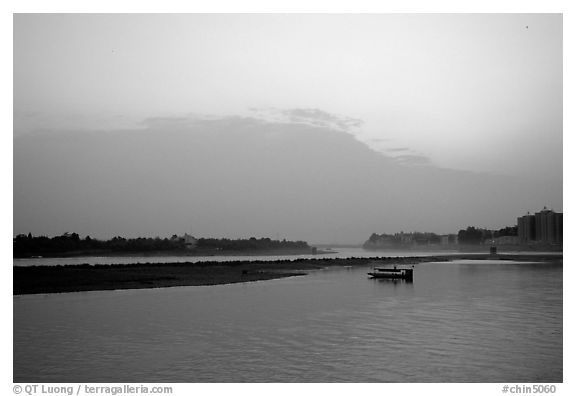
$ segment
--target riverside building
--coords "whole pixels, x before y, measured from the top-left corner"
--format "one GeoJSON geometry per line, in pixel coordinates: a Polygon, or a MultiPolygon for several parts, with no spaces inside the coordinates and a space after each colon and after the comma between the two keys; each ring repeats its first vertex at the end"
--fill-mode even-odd
{"type": "Polygon", "coordinates": [[[523,244],[536,243],[543,243],[561,245],[563,240],[563,214],[555,212],[544,207],[543,210],[533,215],[528,214],[517,218],[519,243],[523,244]]]}

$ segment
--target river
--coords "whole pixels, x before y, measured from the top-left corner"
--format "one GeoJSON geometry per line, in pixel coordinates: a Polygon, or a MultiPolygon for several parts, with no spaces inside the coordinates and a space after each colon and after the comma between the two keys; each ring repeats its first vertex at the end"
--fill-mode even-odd
{"type": "Polygon", "coordinates": [[[450,263],[428,263],[416,265],[414,283],[367,279],[368,267],[336,267],[313,271],[307,276],[229,285],[14,296],[14,382],[561,382],[563,373],[562,310],[562,264],[516,263],[492,261],[457,261],[450,263]]]}
{"type": "MultiPolygon", "coordinates": [[[[41,266],[95,264],[119,264],[152,263],[191,262],[215,262],[248,260],[257,261],[266,261],[307,259],[365,257],[388,256],[421,256],[457,254],[462,253],[455,250],[369,250],[350,247],[346,248],[338,247],[321,254],[281,255],[223,255],[201,256],[168,256],[158,255],[138,256],[132,255],[128,256],[90,256],[55,258],[31,258],[13,259],[13,266],[41,266]]],[[[555,252],[508,251],[504,254],[527,254],[531,255],[548,254],[562,254],[555,252]]],[[[489,250],[487,246],[485,251],[480,253],[488,253],[489,250]]]]}

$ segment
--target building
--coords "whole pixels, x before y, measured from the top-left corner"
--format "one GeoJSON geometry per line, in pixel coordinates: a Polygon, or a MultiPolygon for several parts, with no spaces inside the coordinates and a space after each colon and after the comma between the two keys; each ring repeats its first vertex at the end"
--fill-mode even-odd
{"type": "Polygon", "coordinates": [[[563,245],[563,214],[561,213],[556,213],[556,219],[554,225],[554,232],[557,237],[557,240],[560,245],[563,245]]]}
{"type": "Polygon", "coordinates": [[[187,249],[194,249],[196,246],[198,242],[198,240],[192,236],[186,233],[185,232],[183,239],[184,239],[184,243],[187,249]]]}
{"type": "Polygon", "coordinates": [[[518,237],[519,243],[524,244],[529,243],[536,240],[535,225],[535,216],[529,214],[529,211],[526,215],[517,218],[518,232],[518,237]]]}
{"type": "Polygon", "coordinates": [[[525,244],[535,242],[553,244],[563,244],[563,213],[557,213],[544,207],[543,210],[533,215],[528,214],[518,218],[518,233],[519,243],[525,244]]]}
{"type": "Polygon", "coordinates": [[[552,210],[548,210],[545,206],[541,212],[535,214],[535,226],[536,240],[554,244],[562,242],[562,213],[556,213],[552,210]]]}
{"type": "Polygon", "coordinates": [[[450,234],[446,235],[441,235],[440,237],[440,241],[441,245],[446,246],[450,245],[454,245],[458,243],[458,240],[457,235],[453,234],[450,234]]]}

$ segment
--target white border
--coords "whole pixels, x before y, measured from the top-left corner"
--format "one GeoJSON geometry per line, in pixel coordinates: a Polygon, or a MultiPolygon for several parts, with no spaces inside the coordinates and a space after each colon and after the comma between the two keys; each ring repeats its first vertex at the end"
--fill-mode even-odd
{"type": "MultiPolygon", "coordinates": [[[[57,0],[49,1],[3,1],[0,23],[2,31],[1,40],[4,57],[2,63],[3,92],[2,99],[2,118],[3,132],[1,137],[3,194],[2,233],[0,240],[2,244],[3,264],[1,268],[3,282],[2,314],[7,323],[2,327],[3,352],[1,362],[2,385],[6,386],[4,394],[12,393],[12,268],[11,245],[12,231],[9,226],[12,221],[12,123],[12,12],[30,12],[119,12],[124,13],[147,12],[224,12],[228,13],[269,12],[311,12],[398,13],[402,12],[439,13],[564,13],[564,132],[563,150],[564,154],[564,210],[567,225],[573,224],[571,210],[573,199],[573,184],[569,180],[574,161],[570,151],[573,145],[574,120],[570,109],[574,108],[574,56],[575,18],[571,1],[534,0],[516,1],[490,0],[470,2],[460,1],[409,1],[335,0],[331,1],[313,0],[272,1],[260,0],[214,0],[201,3],[181,0],[145,1],[132,2],[115,0],[87,1],[57,0]]],[[[295,392],[336,392],[349,393],[353,391],[398,394],[499,395],[503,384],[326,384],[319,385],[301,384],[288,385],[172,384],[177,395],[204,392],[220,392],[230,394],[279,394],[291,395],[295,392]]],[[[564,384],[558,384],[557,395],[574,394],[573,357],[570,353],[575,348],[569,331],[574,328],[574,318],[572,306],[574,295],[569,282],[564,288],[564,384]]],[[[573,279],[573,256],[569,242],[571,238],[570,226],[566,226],[565,279],[573,279]]]]}

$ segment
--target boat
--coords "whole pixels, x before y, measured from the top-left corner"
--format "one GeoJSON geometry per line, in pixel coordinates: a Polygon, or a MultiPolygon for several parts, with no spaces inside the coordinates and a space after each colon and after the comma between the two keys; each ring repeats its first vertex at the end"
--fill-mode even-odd
{"type": "Polygon", "coordinates": [[[413,280],[413,274],[414,270],[412,265],[412,268],[398,268],[395,266],[392,268],[388,268],[374,267],[373,272],[369,272],[368,275],[372,278],[402,279],[409,280],[409,281],[413,280]]]}

